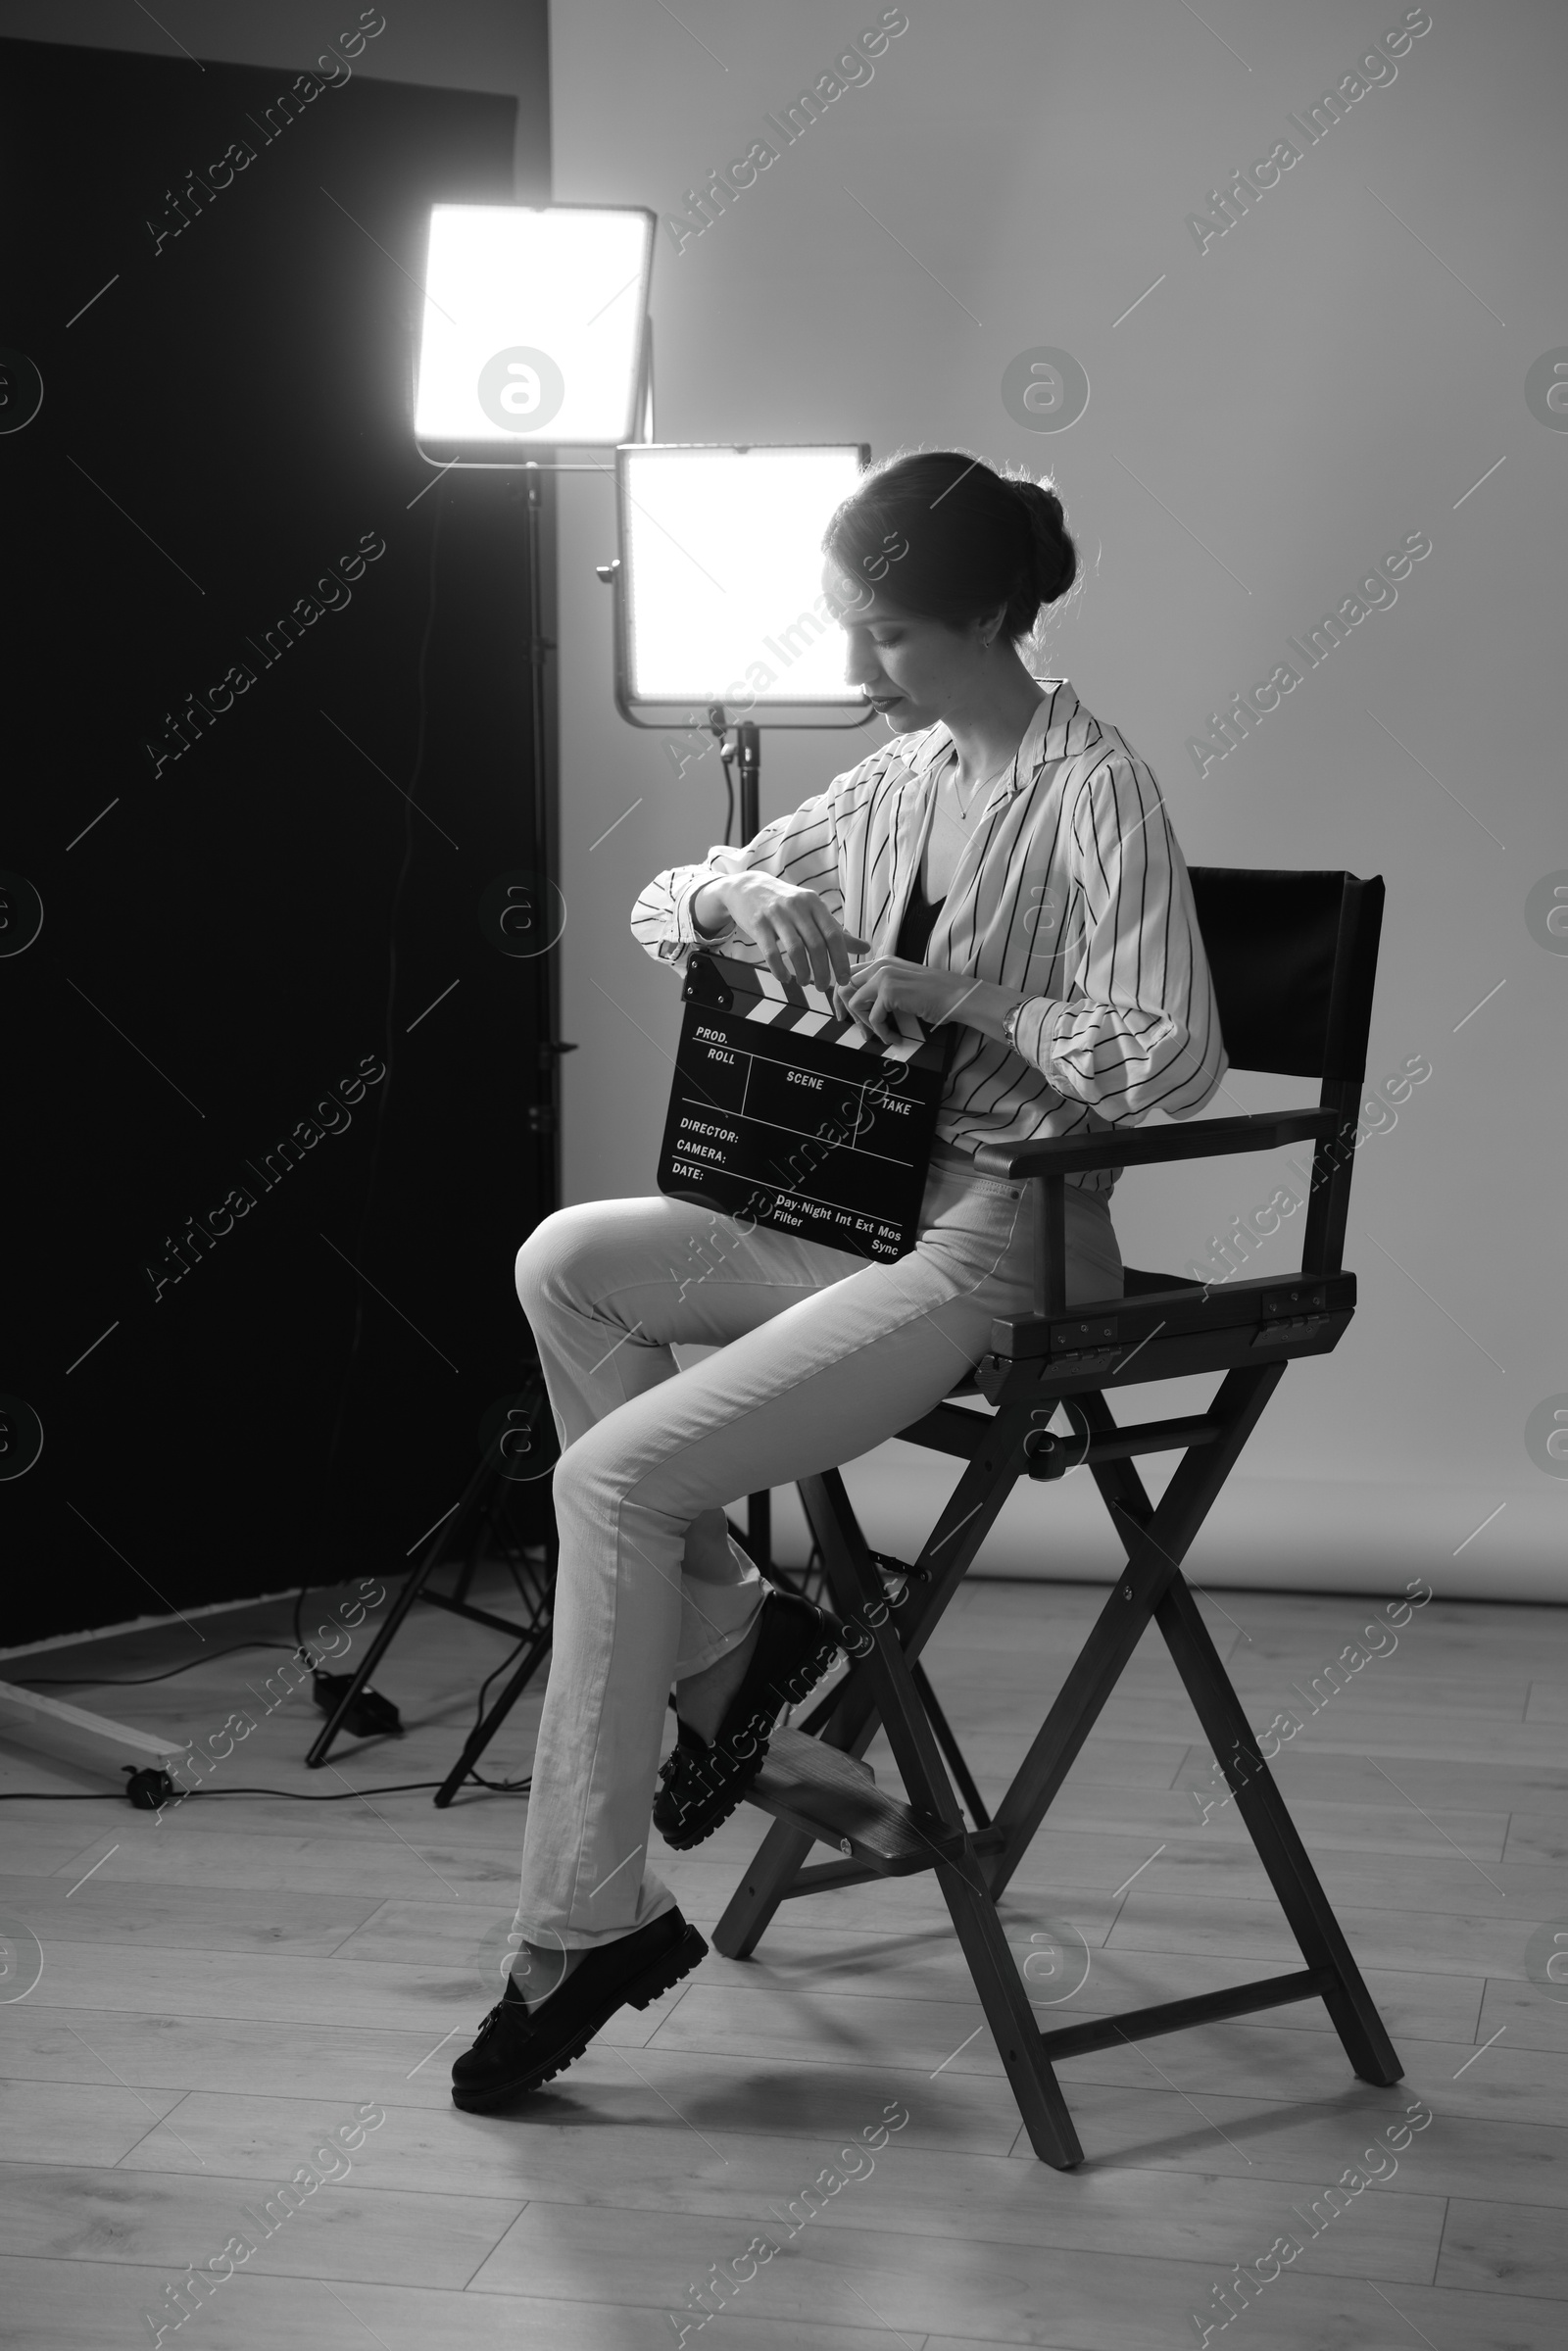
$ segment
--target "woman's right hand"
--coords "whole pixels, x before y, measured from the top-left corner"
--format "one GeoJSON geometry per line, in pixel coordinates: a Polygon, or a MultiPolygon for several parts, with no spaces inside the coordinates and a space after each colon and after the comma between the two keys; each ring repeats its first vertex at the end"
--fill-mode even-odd
{"type": "Polygon", "coordinates": [[[761,950],[768,967],[779,981],[811,982],[825,993],[851,977],[851,955],[867,953],[869,944],[845,930],[814,892],[759,870],[716,878],[701,886],[690,909],[698,929],[721,908],[752,943],[761,950]]]}

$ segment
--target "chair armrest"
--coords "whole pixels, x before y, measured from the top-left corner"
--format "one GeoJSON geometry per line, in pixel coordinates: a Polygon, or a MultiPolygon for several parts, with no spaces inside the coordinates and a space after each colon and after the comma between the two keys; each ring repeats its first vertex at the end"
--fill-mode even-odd
{"type": "Polygon", "coordinates": [[[1013,1179],[1054,1176],[1112,1166],[1128,1166],[1271,1149],[1291,1142],[1330,1137],[1345,1123],[1345,1114],[1336,1108],[1315,1107],[1172,1125],[1154,1129],[1042,1140],[1014,1145],[981,1145],[974,1153],[976,1166],[987,1174],[1013,1179]]]}

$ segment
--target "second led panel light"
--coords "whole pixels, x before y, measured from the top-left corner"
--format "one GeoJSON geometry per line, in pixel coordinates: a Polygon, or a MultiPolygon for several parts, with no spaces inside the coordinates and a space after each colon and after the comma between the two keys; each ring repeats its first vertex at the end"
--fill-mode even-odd
{"type": "Polygon", "coordinates": [[[866,707],[845,680],[845,639],[823,599],[821,538],[835,507],[856,488],[870,452],[857,444],[759,448],[642,444],[616,452],[620,547],[616,700],[624,717],[645,725],[704,724],[709,704],[722,703],[730,722],[749,717],[764,724],[828,726],[857,722],[866,707]]]}

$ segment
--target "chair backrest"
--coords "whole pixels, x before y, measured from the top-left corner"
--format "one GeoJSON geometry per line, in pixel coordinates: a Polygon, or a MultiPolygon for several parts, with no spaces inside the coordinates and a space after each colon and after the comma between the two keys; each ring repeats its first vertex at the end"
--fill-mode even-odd
{"type": "Polygon", "coordinates": [[[1381,876],[1365,880],[1344,871],[1193,867],[1190,871],[1199,922],[1213,979],[1226,1050],[1232,1066],[1359,1085],[1364,1075],[1384,893],[1381,876]]]}

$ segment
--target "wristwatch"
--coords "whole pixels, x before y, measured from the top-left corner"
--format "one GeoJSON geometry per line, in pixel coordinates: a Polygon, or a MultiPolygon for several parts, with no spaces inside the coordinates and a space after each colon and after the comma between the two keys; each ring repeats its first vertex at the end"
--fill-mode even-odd
{"type": "Polygon", "coordinates": [[[1021,1013],[1031,1000],[1026,999],[1018,1004],[1005,1017],[1004,1023],[1004,1040],[1009,1050],[1017,1053],[1016,1036],[1017,1024],[1021,1013]]]}

